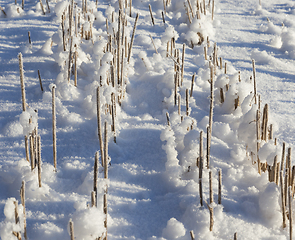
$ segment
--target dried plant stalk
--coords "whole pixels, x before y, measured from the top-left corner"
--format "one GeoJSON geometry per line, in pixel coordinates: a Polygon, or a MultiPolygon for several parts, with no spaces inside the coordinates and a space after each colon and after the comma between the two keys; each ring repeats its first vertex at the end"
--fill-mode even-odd
{"type": "Polygon", "coordinates": [[[189,116],[189,91],[190,90],[186,89],[186,115],[189,116]]]}
{"type": "Polygon", "coordinates": [[[20,195],[21,201],[23,208],[23,212],[24,228],[24,238],[27,239],[27,234],[26,219],[25,203],[25,181],[22,181],[22,185],[20,191],[20,195]]]}
{"type": "Polygon", "coordinates": [[[224,103],[224,93],[223,88],[220,88],[220,102],[223,103],[224,103]]]}
{"type": "Polygon", "coordinates": [[[130,6],[129,4],[130,10],[130,17],[132,17],[132,0],[130,0],[130,6]]]}
{"type": "Polygon", "coordinates": [[[155,50],[157,54],[158,54],[158,53],[157,49],[155,45],[152,37],[150,33],[149,35],[150,37],[155,50]]]}
{"type": "Polygon", "coordinates": [[[96,192],[95,191],[91,191],[91,207],[97,206],[96,205],[96,192]]]}
{"type": "Polygon", "coordinates": [[[43,88],[42,81],[39,69],[38,71],[38,76],[41,90],[43,93],[43,88]]]}
{"type": "Polygon", "coordinates": [[[75,51],[75,61],[74,66],[75,64],[74,75],[74,84],[77,88],[77,63],[78,53],[79,52],[75,51]]]}
{"type": "Polygon", "coordinates": [[[38,149],[38,179],[39,187],[42,187],[41,176],[41,162],[42,164],[41,155],[41,138],[38,134],[37,139],[38,145],[37,143],[38,149]]]}
{"type": "Polygon", "coordinates": [[[291,187],[288,188],[288,192],[289,208],[289,238],[290,240],[294,239],[292,237],[292,199],[293,199],[292,195],[292,191],[291,187]]]}
{"type": "Polygon", "coordinates": [[[184,72],[184,65],[185,51],[185,44],[183,44],[182,54],[182,58],[181,73],[181,86],[183,84],[184,72]]]}
{"type": "Polygon", "coordinates": [[[167,124],[169,127],[170,125],[170,121],[169,114],[170,113],[166,112],[167,124]]]}
{"type": "Polygon", "coordinates": [[[256,152],[258,167],[258,173],[261,174],[260,167],[260,160],[258,154],[260,147],[260,113],[258,109],[256,112],[256,135],[257,141],[256,148],[256,152]]]}
{"type": "Polygon", "coordinates": [[[165,24],[165,20],[163,10],[162,12],[162,19],[164,24],[165,24]]]}
{"type": "Polygon", "coordinates": [[[25,136],[25,145],[26,159],[29,163],[30,162],[29,147],[28,138],[26,134],[25,136]]]}
{"type": "Polygon", "coordinates": [[[212,173],[213,172],[209,171],[209,194],[210,204],[214,203],[213,202],[213,195],[212,180],[212,173]]]}
{"type": "MultiPolygon", "coordinates": [[[[3,8],[0,6],[0,10],[2,11],[5,16],[7,16],[7,15],[3,8]]],[[[15,4],[16,4],[16,3],[15,2],[15,4]]]]}
{"type": "Polygon", "coordinates": [[[101,161],[102,166],[104,167],[104,155],[103,138],[102,132],[101,119],[101,111],[100,94],[100,88],[98,85],[97,90],[97,114],[98,130],[98,135],[100,147],[100,151],[101,161]]]}
{"type": "Polygon", "coordinates": [[[31,38],[30,31],[28,31],[28,36],[29,44],[31,44],[31,38]]]}
{"type": "Polygon", "coordinates": [[[195,236],[193,231],[190,231],[191,240],[195,240],[195,236]]]}
{"type": "Polygon", "coordinates": [[[274,159],[274,161],[272,169],[272,181],[276,183],[277,181],[277,173],[276,175],[277,171],[277,154],[274,159]]]}
{"type": "Polygon", "coordinates": [[[56,114],[55,97],[55,86],[53,86],[52,89],[52,124],[53,140],[53,156],[54,166],[55,172],[57,169],[57,155],[56,138],[56,114]]]}
{"type": "Polygon", "coordinates": [[[210,130],[208,126],[207,129],[207,142],[206,157],[206,161],[207,169],[211,168],[210,167],[210,153],[211,141],[210,130]]]}
{"type": "Polygon", "coordinates": [[[31,165],[31,170],[32,172],[35,167],[35,162],[34,147],[34,139],[32,135],[31,134],[29,138],[30,142],[30,149],[31,165]]]}
{"type": "Polygon", "coordinates": [[[203,164],[203,131],[200,131],[200,136],[199,153],[199,186],[200,202],[201,206],[203,206],[203,202],[202,189],[202,180],[203,164]]]}
{"type": "Polygon", "coordinates": [[[104,195],[103,202],[104,202],[103,207],[104,212],[105,216],[104,226],[106,229],[105,237],[104,240],[107,240],[107,190],[104,195]]]}
{"type": "Polygon", "coordinates": [[[214,5],[215,1],[213,0],[212,3],[212,22],[214,18],[214,5]]]}
{"type": "Polygon", "coordinates": [[[255,61],[256,60],[252,59],[253,76],[254,84],[254,96],[255,104],[257,104],[257,95],[256,80],[256,74],[255,65],[255,61]]]}
{"type": "Polygon", "coordinates": [[[291,164],[291,148],[288,148],[288,153],[287,158],[288,166],[287,170],[288,168],[288,186],[291,186],[291,167],[292,169],[291,164]]]}
{"type": "Polygon", "coordinates": [[[174,79],[174,85],[175,83],[174,88],[175,86],[174,93],[174,103],[176,107],[177,103],[177,99],[178,85],[178,72],[176,72],[174,79]]]}
{"type": "Polygon", "coordinates": [[[119,10],[118,22],[118,26],[117,41],[117,80],[119,86],[120,84],[120,58],[121,54],[120,56],[121,50],[121,10],[119,10]]]}
{"type": "Polygon", "coordinates": [[[108,124],[106,120],[105,122],[105,128],[104,145],[104,178],[107,179],[108,177],[108,124]]]}
{"type": "Polygon", "coordinates": [[[93,191],[95,194],[94,198],[95,198],[96,201],[97,197],[97,186],[98,170],[98,164],[99,158],[99,154],[98,150],[95,154],[94,169],[94,180],[93,187],[93,191]]]}
{"type": "Polygon", "coordinates": [[[237,233],[238,232],[234,233],[234,240],[237,240],[237,233]]]}
{"type": "Polygon", "coordinates": [[[208,153],[208,157],[210,154],[211,138],[212,134],[213,118],[213,114],[214,98],[214,70],[212,64],[210,67],[211,76],[210,87],[210,103],[209,120],[209,138],[208,153]]]}
{"type": "Polygon", "coordinates": [[[20,79],[21,86],[22,98],[22,105],[23,111],[26,111],[26,105],[25,88],[24,81],[23,64],[22,53],[19,53],[18,58],[19,56],[19,63],[20,79]]]}
{"type": "Polygon", "coordinates": [[[71,240],[74,240],[75,239],[74,234],[74,225],[72,220],[71,218],[69,222],[70,230],[70,234],[71,240]]]}
{"type": "Polygon", "coordinates": [[[42,1],[43,0],[39,0],[40,4],[43,14],[44,16],[45,14],[45,12],[44,7],[42,1]]]}
{"type": "Polygon", "coordinates": [[[195,78],[195,72],[192,77],[191,84],[191,85],[190,97],[192,97],[193,93],[194,82],[195,78]]]}
{"type": "Polygon", "coordinates": [[[221,204],[221,198],[222,184],[222,173],[221,168],[218,172],[218,204],[221,204]]]}
{"type": "Polygon", "coordinates": [[[194,19],[194,14],[190,0],[187,0],[190,10],[191,14],[192,12],[192,16],[194,19]]]}
{"type": "Polygon", "coordinates": [[[178,114],[181,115],[181,97],[182,96],[178,95],[178,114]]]}
{"type": "Polygon", "coordinates": [[[19,216],[18,209],[18,205],[17,201],[14,201],[15,209],[15,224],[18,224],[19,222],[19,216]]]}
{"type": "Polygon", "coordinates": [[[152,23],[154,25],[155,25],[153,16],[151,6],[149,3],[149,9],[151,17],[152,23]]]}
{"type": "Polygon", "coordinates": [[[261,140],[267,141],[268,140],[267,135],[268,137],[267,131],[268,127],[267,129],[268,121],[268,104],[265,104],[264,111],[263,109],[263,114],[262,127],[261,127],[262,129],[261,140]]]}
{"type": "Polygon", "coordinates": [[[130,45],[129,50],[127,61],[129,63],[131,55],[132,48],[135,34],[136,26],[139,16],[139,14],[137,13],[133,29],[133,31],[130,45]]]}

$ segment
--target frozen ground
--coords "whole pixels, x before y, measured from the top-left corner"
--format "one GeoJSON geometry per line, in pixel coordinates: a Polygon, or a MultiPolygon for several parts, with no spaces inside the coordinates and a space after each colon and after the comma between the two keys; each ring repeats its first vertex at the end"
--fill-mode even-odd
{"type": "MultiPolygon", "coordinates": [[[[68,1],[49,2],[50,14],[44,0],[43,5],[47,12],[43,16],[39,1],[26,1],[24,9],[5,0],[0,0],[0,5],[6,13],[0,12],[0,191],[0,202],[1,240],[17,239],[11,232],[21,232],[23,238],[23,218],[19,190],[24,179],[26,186],[26,218],[28,240],[69,239],[69,220],[73,219],[76,239],[97,239],[105,234],[103,206],[104,190],[108,187],[108,240],[121,239],[190,239],[190,231],[194,231],[195,239],[232,239],[236,232],[239,239],[289,239],[289,224],[283,229],[280,191],[281,187],[268,180],[268,173],[257,174],[257,164],[252,164],[251,151],[256,162],[256,106],[253,99],[252,58],[256,64],[257,91],[261,98],[261,110],[267,102],[269,106],[269,123],[274,125],[274,137],[278,140],[261,141],[260,160],[272,166],[276,153],[281,160],[282,142],[286,142],[286,147],[292,147],[294,142],[294,101],[293,84],[295,51],[295,6],[293,1],[268,1],[259,6],[259,1],[214,1],[214,20],[212,21],[212,1],[205,1],[207,14],[200,13],[201,19],[194,18],[189,22],[184,5],[189,8],[187,1],[168,1],[165,25],[162,20],[163,1],[132,1],[132,17],[126,16],[127,24],[124,30],[129,44],[137,12],[139,16],[130,62],[124,56],[123,85],[107,84],[113,54],[104,51],[110,35],[118,30],[119,1],[109,0],[94,2],[88,1],[88,13],[83,18],[81,2],[77,3],[76,10],[81,13],[81,25],[85,31],[92,30],[91,40],[81,38],[80,31],[76,36],[74,27],[65,33],[68,44],[63,52],[61,17],[64,11],[68,19],[68,1]],[[214,203],[210,204],[214,211],[214,222],[213,231],[209,230],[210,213],[206,204],[200,206],[199,181],[199,168],[195,165],[199,154],[200,132],[203,131],[205,153],[209,118],[210,92],[210,74],[209,61],[205,59],[203,54],[207,35],[210,41],[207,55],[213,57],[213,46],[217,44],[218,54],[227,64],[227,75],[217,67],[215,78],[214,105],[210,166],[213,178],[214,203]],[[104,180],[103,168],[99,163],[97,208],[90,206],[90,196],[93,189],[93,169],[95,152],[100,150],[97,132],[96,103],[96,89],[100,85],[102,121],[112,125],[112,119],[105,106],[111,103],[111,92],[118,98],[126,90],[122,103],[116,103],[116,144],[113,140],[114,133],[109,130],[109,180],[104,180]],[[42,188],[38,187],[38,168],[32,170],[26,159],[24,138],[30,117],[37,123],[42,145],[42,188]],[[182,48],[185,43],[184,78],[177,91],[181,99],[182,122],[174,102],[174,62],[166,53],[167,42],[173,37],[176,41],[176,48],[180,50],[180,68],[182,64],[182,48]],[[53,83],[56,88],[57,134],[57,172],[53,168],[51,97],[53,83]],[[69,84],[67,78],[71,34],[74,44],[73,49],[78,52],[78,84],[75,88],[73,73],[69,84]],[[21,51],[23,56],[27,110],[22,114],[22,104],[18,55],[21,51]],[[193,94],[189,99],[189,116],[186,116],[186,89],[191,90],[191,78],[195,74],[193,94]],[[218,170],[222,171],[222,203],[217,205],[218,170]],[[16,199],[19,205],[20,223],[15,224],[13,203],[16,199]],[[153,27],[149,12],[150,3],[156,21],[153,27]],[[37,70],[41,73],[44,91],[40,90],[37,70]],[[220,87],[224,90],[225,102],[221,104],[220,87]],[[240,105],[235,109],[234,101],[239,96],[240,105]],[[205,40],[198,46],[199,37],[199,32],[205,40]],[[31,34],[32,44],[28,44],[28,30],[31,34]],[[170,126],[167,125],[166,112],[170,115],[170,126]],[[157,54],[149,35],[153,38],[157,54]],[[105,29],[107,17],[109,29],[105,29]],[[238,82],[238,70],[242,76],[238,82]],[[227,83],[230,90],[225,91],[227,83]]],[[[209,171],[204,163],[203,176],[203,199],[209,203],[209,171]]],[[[196,1],[191,0],[193,11],[196,15],[196,1]]],[[[113,42],[112,48],[117,48],[117,43],[113,42]]],[[[70,28],[66,19],[65,28],[70,28]]],[[[129,16],[129,6],[125,11],[129,16]]]]}

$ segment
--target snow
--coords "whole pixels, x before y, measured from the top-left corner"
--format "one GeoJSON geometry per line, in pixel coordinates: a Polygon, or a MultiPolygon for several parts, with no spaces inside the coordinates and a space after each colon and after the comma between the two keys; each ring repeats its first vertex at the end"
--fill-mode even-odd
{"type": "Polygon", "coordinates": [[[235,232],[242,239],[289,239],[289,220],[286,228],[282,228],[282,211],[281,186],[269,181],[269,170],[258,172],[258,161],[273,167],[275,155],[281,162],[282,142],[286,142],[286,150],[294,145],[294,87],[295,29],[294,2],[285,0],[279,4],[272,0],[259,4],[255,1],[214,1],[214,17],[212,21],[212,1],[206,1],[205,15],[203,1],[199,7],[195,2],[168,0],[165,14],[162,1],[133,0],[131,17],[128,3],[111,0],[87,1],[87,14],[80,1],[73,6],[73,23],[70,31],[70,17],[71,1],[49,1],[50,12],[44,1],[45,16],[42,11],[40,3],[26,2],[24,7],[0,0],[0,5],[6,13],[0,12],[0,177],[0,235],[3,240],[17,239],[12,232],[19,233],[24,240],[24,219],[26,219],[28,239],[70,239],[69,221],[73,221],[75,239],[88,240],[107,237],[111,240],[119,239],[178,240],[190,239],[191,230],[197,239],[232,239],[235,232]],[[102,132],[104,137],[105,121],[108,125],[107,141],[108,145],[108,179],[105,178],[99,139],[97,112],[97,88],[99,93],[102,132]],[[262,121],[264,104],[269,105],[268,128],[272,123],[273,139],[257,140],[257,110],[262,121]],[[52,98],[53,86],[55,91],[57,150],[57,168],[53,167],[52,98]],[[125,9],[120,13],[126,23],[120,34],[125,34],[128,44],[122,39],[119,55],[124,68],[117,70],[119,5],[125,9]],[[18,56],[22,52],[27,108],[22,111],[18,56]],[[211,67],[214,73],[212,138],[208,139],[211,67]],[[27,160],[25,137],[31,135],[33,145],[38,145],[35,134],[41,135],[41,152],[29,152],[27,160]],[[126,47],[130,43],[137,12],[139,16],[130,61],[126,47]],[[200,180],[200,133],[203,134],[203,159],[202,180],[200,180]],[[19,193],[22,181],[25,182],[25,217],[19,193]],[[37,168],[31,169],[31,160],[41,154],[41,173],[37,168]],[[222,174],[222,189],[221,204],[218,204],[218,186],[219,170],[222,174]],[[256,67],[257,96],[254,95],[252,59],[256,67]],[[94,189],[94,179],[97,183],[96,204],[92,207],[91,194],[94,189]],[[209,201],[209,174],[212,175],[213,203],[209,201]],[[94,178],[95,153],[99,157],[97,179],[94,178]],[[214,66],[214,46],[216,42],[218,65],[214,66]],[[210,208],[212,208],[214,224],[210,232],[210,208]],[[212,141],[207,165],[207,141],[212,141]],[[40,88],[38,70],[40,70],[44,91],[40,88]],[[152,8],[155,24],[151,22],[149,4],[152,8]],[[19,222],[15,223],[15,205],[19,214],[19,222]],[[179,71],[179,83],[175,86],[177,68],[179,71]],[[43,186],[39,188],[38,176],[40,172],[43,186]],[[201,181],[203,199],[201,203],[199,187],[201,181]],[[184,70],[182,79],[182,56],[184,56],[184,70]],[[107,200],[107,215],[104,208],[105,196],[107,200]],[[77,86],[75,86],[75,70],[77,70],[77,86]],[[32,42],[27,41],[30,30],[32,42]],[[193,73],[195,78],[191,92],[193,73]],[[191,94],[186,101],[186,92],[191,94]]]}

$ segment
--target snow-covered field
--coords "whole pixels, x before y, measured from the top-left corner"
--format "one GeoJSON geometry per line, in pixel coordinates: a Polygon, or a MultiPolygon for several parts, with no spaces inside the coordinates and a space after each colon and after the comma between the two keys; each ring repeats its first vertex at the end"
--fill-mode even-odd
{"type": "Polygon", "coordinates": [[[133,0],[130,13],[130,0],[66,1],[42,1],[44,12],[39,1],[26,0],[23,4],[0,0],[0,226],[0,236],[2,240],[25,239],[37,240],[58,239],[71,239],[69,222],[73,223],[75,239],[145,239],[149,240],[194,239],[233,239],[235,232],[238,239],[291,239],[292,202],[293,176],[291,148],[295,141],[293,124],[295,113],[294,103],[295,47],[295,5],[293,1],[268,1],[198,0],[133,0]],[[19,62],[22,57],[26,104],[22,97],[19,62]],[[56,119],[56,167],[54,162],[53,119],[56,119]],[[25,198],[21,199],[20,190],[23,185],[25,198]],[[209,175],[212,175],[212,196],[210,189],[209,175]],[[38,75],[38,69],[42,80],[42,92],[38,75]],[[221,179],[221,196],[217,193],[221,179]],[[286,151],[282,158],[283,141],[286,151]],[[98,124],[101,130],[101,141],[99,137],[98,124]],[[56,102],[52,108],[53,94],[56,102]],[[282,199],[282,192],[289,196],[282,199]],[[56,113],[56,118],[52,114],[54,108],[56,113]],[[209,108],[213,105],[213,115],[209,108]],[[25,145],[25,135],[29,141],[25,145]]]}

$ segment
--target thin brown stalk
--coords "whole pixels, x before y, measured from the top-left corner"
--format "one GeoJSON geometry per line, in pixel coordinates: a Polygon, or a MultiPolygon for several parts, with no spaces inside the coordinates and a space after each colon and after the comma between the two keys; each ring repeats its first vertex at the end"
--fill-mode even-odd
{"type": "Polygon", "coordinates": [[[18,56],[19,58],[19,63],[20,79],[21,86],[22,98],[22,105],[23,111],[26,111],[26,103],[25,90],[24,79],[23,66],[23,62],[22,55],[20,52],[18,56]]]}
{"type": "Polygon", "coordinates": [[[98,85],[97,90],[97,114],[98,130],[98,135],[100,147],[100,151],[101,161],[102,166],[104,167],[104,155],[103,138],[102,132],[101,119],[101,111],[100,94],[100,88],[98,85]]]}
{"type": "Polygon", "coordinates": [[[214,203],[213,202],[213,195],[212,180],[212,173],[213,172],[209,171],[209,194],[210,204],[214,203]]]}
{"type": "Polygon", "coordinates": [[[195,236],[193,231],[190,231],[191,240],[195,240],[195,236]]]}
{"type": "Polygon", "coordinates": [[[135,34],[136,26],[139,16],[139,14],[137,13],[133,29],[133,31],[130,45],[129,50],[127,61],[129,63],[131,55],[132,48],[135,34]]]}
{"type": "Polygon", "coordinates": [[[285,206],[285,200],[284,202],[285,197],[284,184],[283,175],[283,171],[280,171],[280,177],[281,193],[281,199],[282,203],[281,201],[282,209],[283,224],[283,228],[287,227],[286,226],[286,218],[285,211],[286,213],[285,206]]]}
{"type": "Polygon", "coordinates": [[[39,69],[38,71],[38,75],[40,87],[42,92],[43,92],[43,88],[42,81],[39,69]]]}
{"type": "Polygon", "coordinates": [[[256,152],[258,167],[258,173],[261,174],[260,167],[259,168],[260,164],[260,160],[258,154],[260,147],[260,113],[258,109],[256,112],[256,135],[257,141],[256,148],[256,152]]]}
{"type": "Polygon", "coordinates": [[[75,64],[74,77],[74,84],[77,88],[77,63],[78,53],[79,52],[75,51],[75,61],[74,66],[75,64]]]}
{"type": "Polygon", "coordinates": [[[189,116],[189,89],[186,89],[186,115],[189,116]]]}
{"type": "Polygon", "coordinates": [[[158,55],[158,52],[153,40],[152,36],[149,34],[150,37],[155,50],[158,55]]]}
{"type": "Polygon", "coordinates": [[[195,72],[192,77],[191,84],[191,85],[190,97],[192,97],[193,93],[194,82],[195,78],[195,72]]]}
{"type": "Polygon", "coordinates": [[[38,134],[37,138],[38,154],[38,179],[39,187],[42,187],[41,174],[41,162],[42,164],[41,155],[41,138],[38,134]]]}
{"type": "Polygon", "coordinates": [[[221,168],[218,172],[218,204],[221,204],[221,199],[222,185],[222,173],[221,168]]]}
{"type": "Polygon", "coordinates": [[[99,154],[98,150],[95,154],[94,169],[94,180],[93,187],[93,191],[95,194],[94,198],[95,198],[96,201],[97,197],[97,186],[98,170],[98,164],[99,158],[99,154]]]}
{"type": "Polygon", "coordinates": [[[57,169],[57,155],[56,138],[56,114],[55,97],[55,86],[53,86],[52,89],[52,124],[53,140],[53,156],[54,166],[55,172],[57,169]]]}
{"type": "Polygon", "coordinates": [[[293,229],[292,222],[292,201],[293,197],[292,196],[292,192],[291,187],[288,188],[288,192],[289,208],[289,238],[290,240],[294,239],[292,237],[293,234],[292,233],[292,227],[293,229]]]}
{"type": "Polygon", "coordinates": [[[149,3],[149,9],[151,17],[152,23],[154,25],[155,25],[153,16],[151,6],[149,3]]]}
{"type": "Polygon", "coordinates": [[[183,84],[184,72],[184,65],[185,51],[185,44],[183,44],[182,54],[182,58],[181,73],[181,86],[183,84]]]}
{"type": "Polygon", "coordinates": [[[74,234],[74,225],[72,220],[71,218],[69,222],[70,230],[70,234],[71,240],[74,240],[75,239],[74,234]]]}
{"type": "Polygon", "coordinates": [[[24,228],[24,238],[27,239],[27,234],[26,219],[25,203],[25,181],[22,181],[22,185],[20,191],[20,195],[21,201],[23,208],[23,212],[24,228]]]}
{"type": "Polygon", "coordinates": [[[108,124],[106,120],[105,122],[105,127],[104,144],[104,178],[107,179],[108,177],[108,124]]]}
{"type": "Polygon", "coordinates": [[[29,148],[28,137],[29,136],[25,135],[25,145],[26,159],[29,163],[30,161],[29,148]]]}
{"type": "Polygon", "coordinates": [[[40,4],[43,14],[44,16],[45,14],[45,12],[44,7],[42,1],[43,0],[39,0],[40,4]]]}
{"type": "Polygon", "coordinates": [[[203,202],[202,189],[202,180],[203,164],[203,131],[200,131],[200,135],[199,152],[199,188],[200,198],[200,202],[201,206],[203,206],[203,202]]]}

